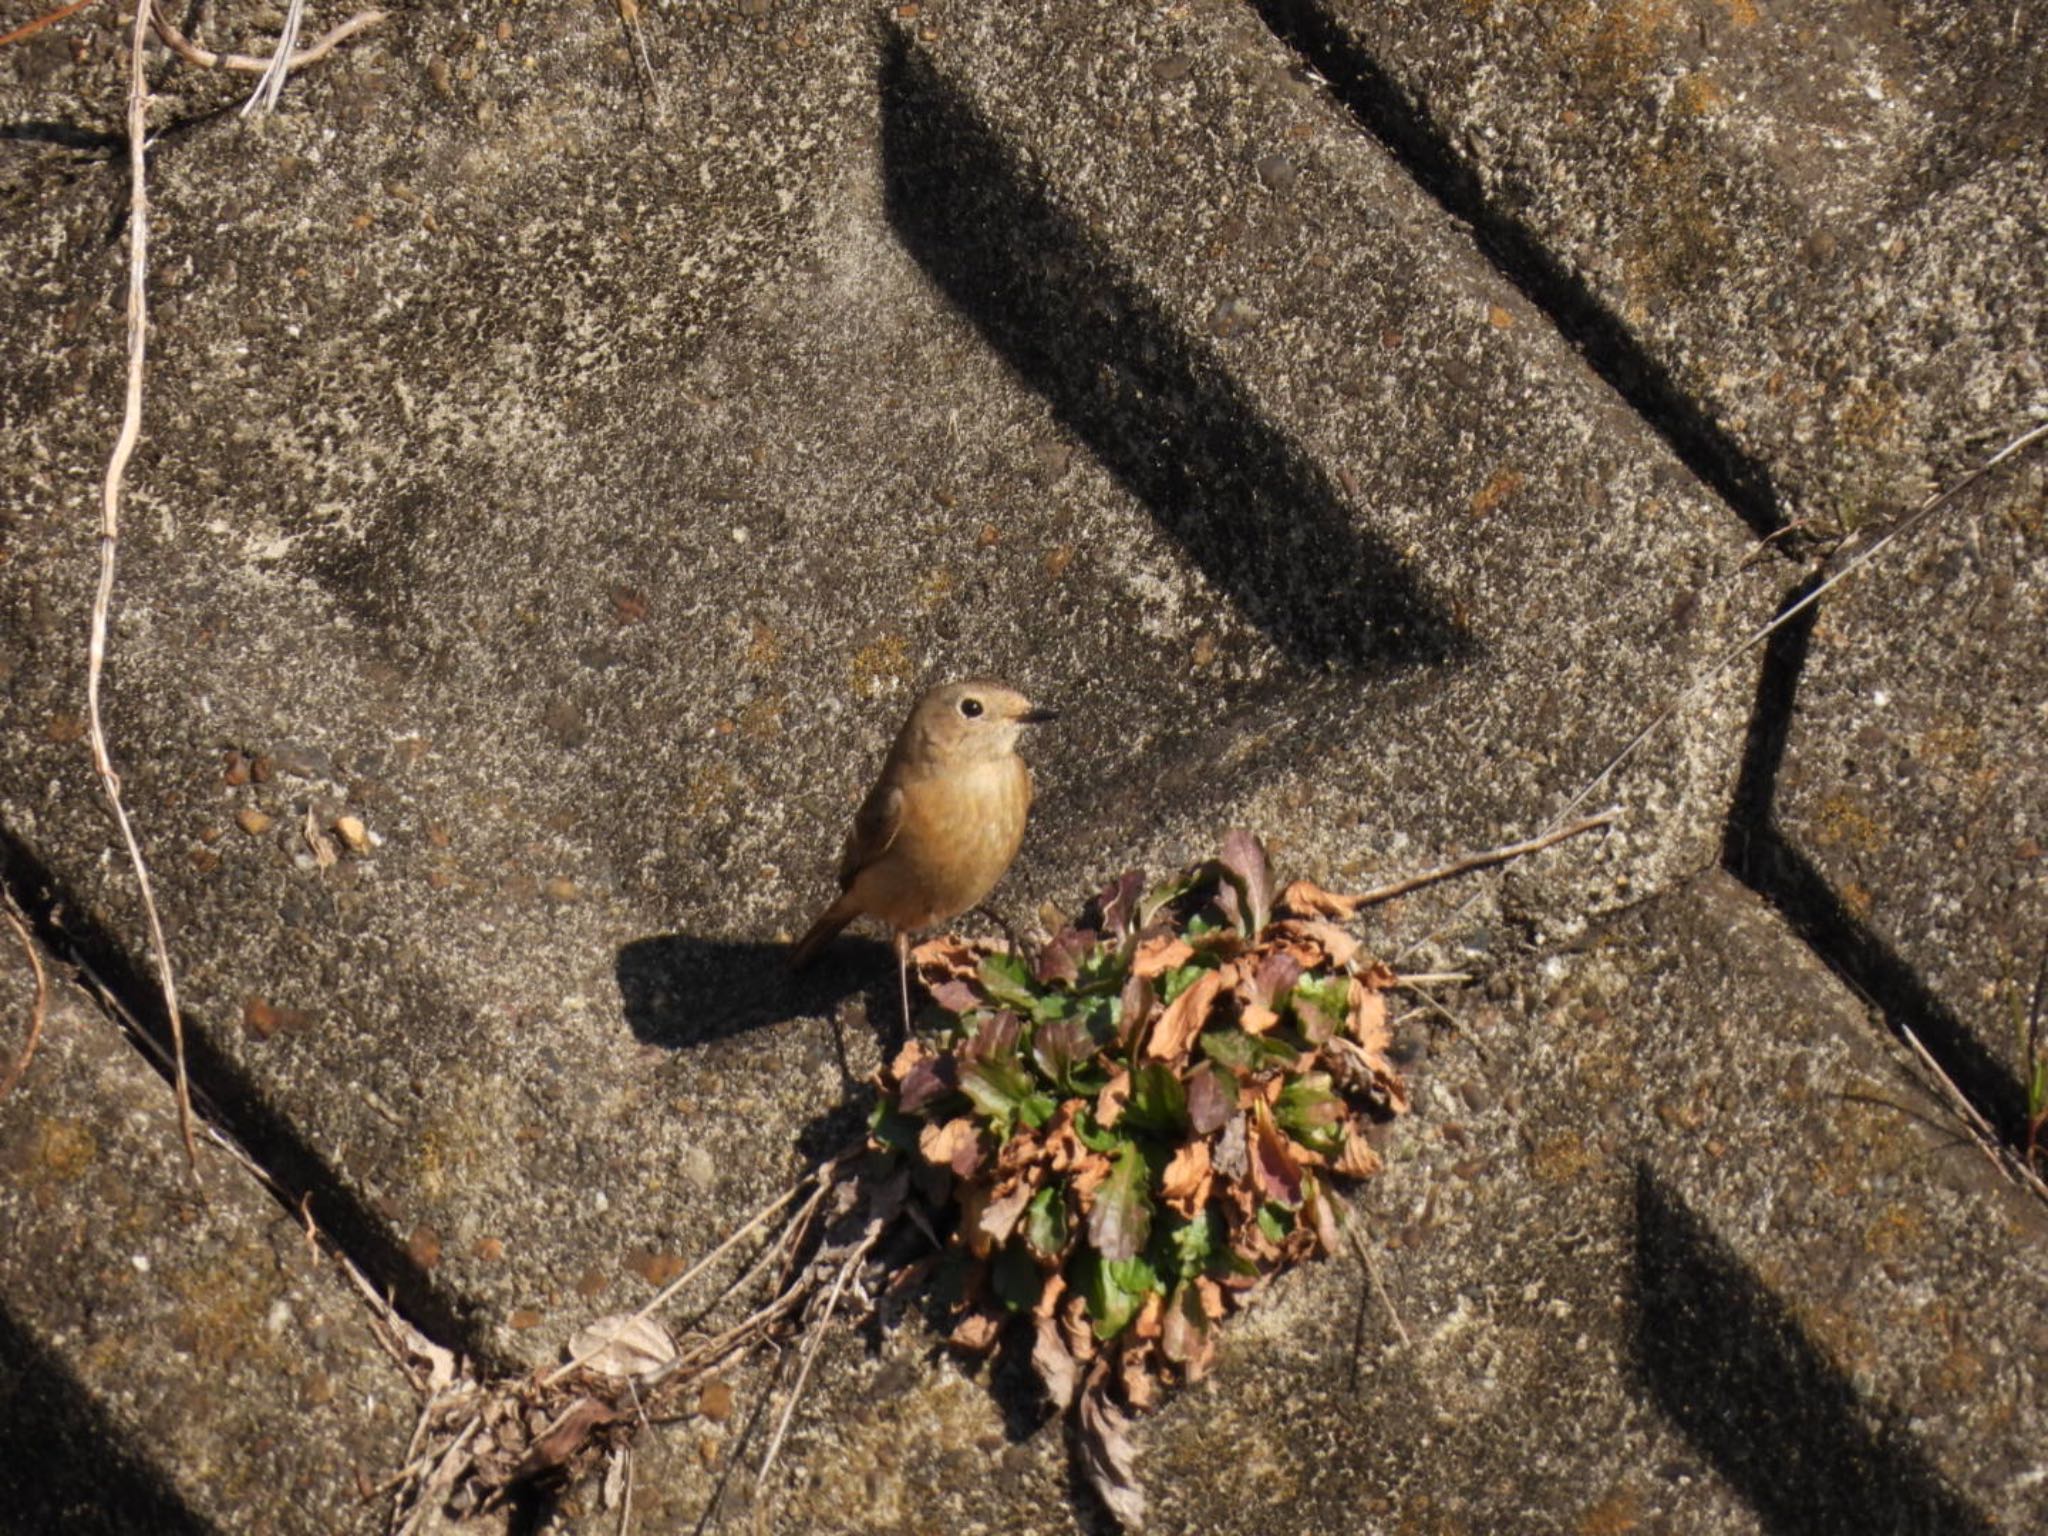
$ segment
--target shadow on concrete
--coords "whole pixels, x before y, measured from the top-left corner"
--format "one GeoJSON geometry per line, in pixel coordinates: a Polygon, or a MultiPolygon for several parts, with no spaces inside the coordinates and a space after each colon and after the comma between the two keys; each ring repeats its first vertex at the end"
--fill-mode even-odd
{"type": "Polygon", "coordinates": [[[1647,1167],[1638,1164],[1635,1194],[1633,1369],[1642,1388],[1776,1536],[1864,1536],[1877,1531],[1910,1531],[1935,1536],[1990,1536],[1992,1525],[1950,1487],[1897,1427],[1882,1422],[1746,1266],[1647,1167]]]}
{"type": "Polygon", "coordinates": [[[1454,661],[1475,649],[1470,638],[1388,543],[1360,529],[1332,483],[1303,450],[1269,422],[1212,351],[1182,333],[1094,239],[1050,202],[967,101],[941,78],[914,44],[885,25],[879,81],[887,213],[902,243],[952,303],[1203,571],[1292,661],[1304,667],[1389,670],[1454,661]]]}
{"type": "MultiPolygon", "coordinates": [[[[1723,832],[1723,866],[1778,910],[1806,942],[1850,987],[1877,1007],[1895,1036],[1911,1033],[2008,1145],[2024,1152],[2026,1137],[2025,1094],[2016,1076],[1983,1045],[1907,963],[1851,911],[1813,863],[1781,832],[1775,821],[1775,792],[1793,719],[1798,686],[1820,604],[1813,604],[1767,641],[1736,794],[1723,832]]],[[[1806,595],[1815,577],[1788,592],[1781,613],[1806,595]]]]}
{"type": "MultiPolygon", "coordinates": [[[[187,1068],[195,1102],[203,1100],[208,1114],[251,1155],[290,1197],[294,1214],[305,1213],[431,1339],[476,1359],[503,1365],[486,1332],[466,1320],[406,1252],[398,1238],[277,1107],[268,1102],[235,1061],[188,1014],[184,1031],[187,1068]]],[[[0,826],[0,881],[14,896],[42,944],[53,954],[82,963],[168,1056],[171,1032],[156,981],[19,838],[0,826]]]]}
{"type": "Polygon", "coordinates": [[[801,972],[788,970],[788,944],[665,934],[638,939],[620,948],[614,966],[627,1023],[639,1041],[675,1049],[696,1047],[795,1018],[811,1016],[845,1019],[850,1011],[873,1021],[887,1045],[890,1029],[901,1035],[896,959],[890,945],[854,936],[840,936],[801,972]]]}
{"type": "Polygon", "coordinates": [[[1777,533],[1785,523],[1770,470],[1726,433],[1710,412],[1684,390],[1624,321],[1540,238],[1488,193],[1476,169],[1461,157],[1448,133],[1350,36],[1324,0],[1252,0],[1253,8],[1272,32],[1326,80],[1342,105],[1446,211],[1471,228],[1481,250],[1500,272],[1551,319],[1591,366],[1669,446],[1675,454],[1761,537],[1777,533]]]}
{"type": "Polygon", "coordinates": [[[0,1527],[21,1536],[211,1536],[216,1527],[191,1512],[156,1470],[131,1454],[124,1437],[61,1362],[44,1351],[4,1310],[0,1308],[0,1510],[0,1527]]]}

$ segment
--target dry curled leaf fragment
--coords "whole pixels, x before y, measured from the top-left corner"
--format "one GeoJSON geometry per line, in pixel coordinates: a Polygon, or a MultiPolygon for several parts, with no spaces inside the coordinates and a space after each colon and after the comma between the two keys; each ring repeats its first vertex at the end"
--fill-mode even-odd
{"type": "Polygon", "coordinates": [[[1361,898],[1331,892],[1308,880],[1296,880],[1284,888],[1277,903],[1278,910],[1301,915],[1345,921],[1354,917],[1363,903],[1361,898]]]}
{"type": "Polygon", "coordinates": [[[1383,1160],[1363,1134],[1355,1120],[1346,1127],[1342,1150],[1332,1163],[1334,1170],[1349,1177],[1362,1178],[1378,1173],[1383,1166],[1383,1160]]]}
{"type": "Polygon", "coordinates": [[[969,1353],[985,1354],[994,1348],[1000,1331],[1000,1320],[989,1312],[976,1310],[962,1316],[948,1336],[948,1343],[969,1353]]]}
{"type": "Polygon", "coordinates": [[[929,1123],[919,1132],[919,1150],[926,1160],[934,1165],[949,1168],[962,1178],[970,1176],[981,1160],[980,1132],[973,1117],[963,1115],[942,1123],[929,1123]]]}
{"type": "Polygon", "coordinates": [[[1145,1494],[1135,1475],[1136,1449],[1131,1437],[1131,1420],[1108,1394],[1110,1374],[1107,1361],[1097,1361],[1076,1404],[1078,1461],[1098,1494],[1124,1530],[1141,1530],[1146,1506],[1145,1494]]]}
{"type": "Polygon", "coordinates": [[[1194,956],[1193,947],[1185,940],[1170,933],[1155,935],[1142,941],[1131,964],[1131,974],[1138,978],[1152,979],[1188,963],[1194,956]]]}
{"type": "Polygon", "coordinates": [[[1042,1316],[1036,1319],[1036,1333],[1030,1362],[1055,1409],[1066,1410],[1072,1403],[1079,1383],[1080,1365],[1067,1345],[1062,1327],[1054,1317],[1042,1316]]]}
{"type": "Polygon", "coordinates": [[[1193,1218],[1206,1207],[1213,1182],[1213,1174],[1209,1144],[1205,1139],[1186,1143],[1176,1150],[1161,1175],[1160,1194],[1165,1203],[1183,1216],[1193,1218]]]}
{"type": "Polygon", "coordinates": [[[1227,965],[1204,973],[1174,998],[1153,1026],[1145,1044],[1145,1058],[1176,1064],[1184,1059],[1200,1034],[1218,997],[1238,979],[1235,965],[1227,965]]]}
{"type": "Polygon", "coordinates": [[[570,1359],[581,1359],[586,1368],[603,1375],[637,1380],[667,1365],[679,1353],[674,1340],[659,1322],[633,1314],[616,1314],[596,1320],[575,1334],[567,1346],[570,1359]]]}

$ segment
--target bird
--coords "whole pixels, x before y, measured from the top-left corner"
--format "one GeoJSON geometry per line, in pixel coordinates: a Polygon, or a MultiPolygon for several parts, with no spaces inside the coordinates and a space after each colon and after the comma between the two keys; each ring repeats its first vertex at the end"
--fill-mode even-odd
{"type": "Polygon", "coordinates": [[[910,1025],[907,968],[910,935],[949,921],[980,904],[1010,866],[1021,844],[1032,796],[1031,774],[1015,748],[1024,727],[1054,720],[1058,714],[995,680],[978,678],[943,683],[925,692],[913,706],[853,824],[838,867],[840,894],[793,945],[788,959],[793,970],[810,962],[828,941],[859,916],[877,917],[891,928],[902,982],[906,1031],[910,1025]]]}

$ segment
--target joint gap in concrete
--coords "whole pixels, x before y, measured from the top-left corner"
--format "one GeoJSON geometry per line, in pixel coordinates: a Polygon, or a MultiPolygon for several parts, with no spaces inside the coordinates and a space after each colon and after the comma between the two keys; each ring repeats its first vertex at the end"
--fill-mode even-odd
{"type": "Polygon", "coordinates": [[[1314,0],[1247,0],[1266,28],[1328,83],[1340,104],[1441,207],[1472,230],[1480,250],[1502,275],[1549,317],[1595,371],[1701,480],[1761,538],[1778,534],[1788,525],[1769,469],[1731,438],[1700,402],[1687,393],[1619,316],[1530,229],[1488,196],[1478,172],[1458,154],[1444,128],[1314,0]]]}
{"type": "MultiPolygon", "coordinates": [[[[1879,1011],[1888,1029],[1902,1040],[1909,1031],[2006,1146],[2024,1157],[2027,1137],[2023,1087],[1902,957],[1853,912],[1816,866],[1778,827],[1775,817],[1777,782],[1795,713],[1797,691],[1821,603],[1814,603],[1772,635],[1766,647],[1738,781],[1724,829],[1722,866],[1771,905],[1828,968],[1879,1011]]],[[[1794,585],[1780,605],[1781,614],[1807,595],[1822,578],[1815,574],[1794,585]]]]}
{"type": "MultiPolygon", "coordinates": [[[[401,1316],[432,1341],[491,1368],[505,1364],[362,1200],[276,1109],[267,1104],[242,1069],[211,1043],[188,1015],[184,1029],[187,1067],[198,1117],[234,1141],[268,1176],[294,1220],[310,1214],[321,1234],[387,1296],[401,1316]]],[[[157,1046],[162,1057],[137,1045],[137,1053],[169,1084],[170,1031],[161,993],[146,966],[139,964],[17,835],[0,825],[0,877],[48,954],[88,970],[157,1046]]],[[[183,1150],[173,1139],[165,1154],[182,1162],[183,1150]]]]}

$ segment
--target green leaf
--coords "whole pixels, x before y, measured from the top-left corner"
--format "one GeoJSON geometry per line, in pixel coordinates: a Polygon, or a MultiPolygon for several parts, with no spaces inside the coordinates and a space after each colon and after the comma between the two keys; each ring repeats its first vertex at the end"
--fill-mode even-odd
{"type": "Polygon", "coordinates": [[[1149,1175],[1144,1158],[1136,1146],[1125,1142],[1116,1156],[1111,1174],[1097,1190],[1089,1215],[1088,1229],[1090,1244],[1109,1261],[1132,1260],[1143,1250],[1152,1224],[1152,1203],[1148,1189],[1149,1175]]]}
{"type": "Polygon", "coordinates": [[[1173,1132],[1187,1124],[1187,1099],[1185,1089],[1174,1071],[1164,1063],[1154,1062],[1141,1066],[1133,1077],[1131,1095],[1123,1115],[1138,1128],[1161,1132],[1173,1132]]]}
{"type": "Polygon", "coordinates": [[[1202,1062],[1189,1073],[1183,1083],[1188,1121],[1197,1134],[1206,1136],[1222,1129],[1236,1109],[1236,1088],[1209,1062],[1202,1062]]]}
{"type": "Polygon", "coordinates": [[[1162,1006],[1169,1004],[1212,966],[1196,963],[1190,963],[1164,972],[1158,979],[1157,983],[1159,1000],[1162,1006]]]}
{"type": "Polygon", "coordinates": [[[1094,899],[1093,906],[1099,919],[1101,931],[1119,941],[1131,927],[1144,886],[1143,872],[1134,869],[1126,871],[1109,884],[1094,899]]]}
{"type": "Polygon", "coordinates": [[[1124,1268],[1095,1254],[1086,1254],[1079,1268],[1080,1289],[1086,1298],[1093,1328],[1099,1339],[1109,1339],[1123,1330],[1135,1316],[1143,1300],[1144,1288],[1134,1289],[1123,1284],[1118,1273],[1124,1268]]]}
{"type": "Polygon", "coordinates": [[[1261,1206],[1256,1218],[1261,1231],[1275,1244],[1282,1243],[1293,1227],[1293,1214],[1285,1207],[1273,1202],[1268,1202],[1261,1206]]]}
{"type": "Polygon", "coordinates": [[[983,957],[979,969],[979,980],[990,997],[1003,1004],[1027,1012],[1032,1012],[1039,996],[1031,985],[1029,971],[1024,960],[1019,956],[1007,953],[991,953],[983,957]]]}
{"type": "Polygon", "coordinates": [[[1108,1153],[1128,1145],[1125,1138],[1113,1129],[1101,1127],[1096,1121],[1091,1109],[1083,1108],[1076,1115],[1074,1126],[1077,1137],[1092,1151],[1108,1153]]]}
{"type": "Polygon", "coordinates": [[[1335,1156],[1342,1150],[1348,1106],[1332,1089],[1329,1074],[1312,1071],[1291,1081],[1282,1090],[1274,1107],[1274,1119],[1294,1139],[1324,1155],[1335,1156]]]}
{"type": "Polygon", "coordinates": [[[886,1098],[878,1100],[869,1122],[871,1131],[877,1140],[887,1146],[906,1152],[916,1152],[921,1125],[920,1121],[898,1112],[886,1098]]]}
{"type": "Polygon", "coordinates": [[[1297,1053],[1291,1045],[1268,1036],[1254,1036],[1235,1028],[1206,1030],[1199,1038],[1199,1047],[1211,1061],[1239,1075],[1246,1075],[1271,1068],[1292,1065],[1297,1053]]]}
{"type": "Polygon", "coordinates": [[[1032,1058],[1045,1076],[1063,1089],[1072,1092],[1072,1077],[1076,1067],[1093,1057],[1095,1044],[1083,1019],[1075,1017],[1057,1019],[1039,1024],[1033,1035],[1032,1058]]]}
{"type": "Polygon", "coordinates": [[[1039,1301],[1045,1278],[1034,1258],[1020,1244],[1010,1243],[998,1252],[991,1267],[991,1278],[994,1292],[1010,1311],[1019,1311],[1032,1307],[1039,1301]]]}
{"type": "Polygon", "coordinates": [[[1305,1038],[1312,1044],[1320,1045],[1342,1030],[1348,1016],[1350,977],[1341,975],[1324,977],[1306,976],[1297,981],[1289,997],[1289,1006],[1305,1038]]]}
{"type": "Polygon", "coordinates": [[[1174,1271],[1184,1280],[1201,1273],[1207,1268],[1215,1252],[1218,1239],[1218,1227],[1212,1213],[1205,1211],[1200,1215],[1169,1230],[1167,1241],[1174,1271]]]}
{"type": "Polygon", "coordinates": [[[1027,1067],[1013,1057],[968,1061],[961,1068],[960,1088],[1006,1140],[1018,1118],[1035,1128],[1047,1122],[1057,1107],[1052,1099],[1037,1088],[1036,1079],[1027,1067]]]}
{"type": "Polygon", "coordinates": [[[1191,890],[1196,882],[1194,876],[1182,874],[1153,887],[1148,891],[1140,904],[1136,928],[1142,930],[1150,927],[1163,910],[1191,890]]]}
{"type": "Polygon", "coordinates": [[[1042,1091],[1033,1091],[1019,1101],[1017,1115],[1031,1129],[1040,1129],[1049,1122],[1057,1110],[1057,1101],[1050,1095],[1042,1091]]]}
{"type": "Polygon", "coordinates": [[[1039,1190],[1027,1208],[1024,1226],[1024,1242],[1041,1261],[1055,1263],[1065,1251],[1070,1239],[1064,1185],[1053,1184],[1039,1190]]]}
{"type": "Polygon", "coordinates": [[[1256,936],[1269,922],[1273,900],[1273,880],[1265,851],[1256,836],[1243,829],[1233,829],[1224,836],[1220,864],[1226,876],[1237,889],[1244,911],[1243,932],[1248,939],[1256,936]]]}

